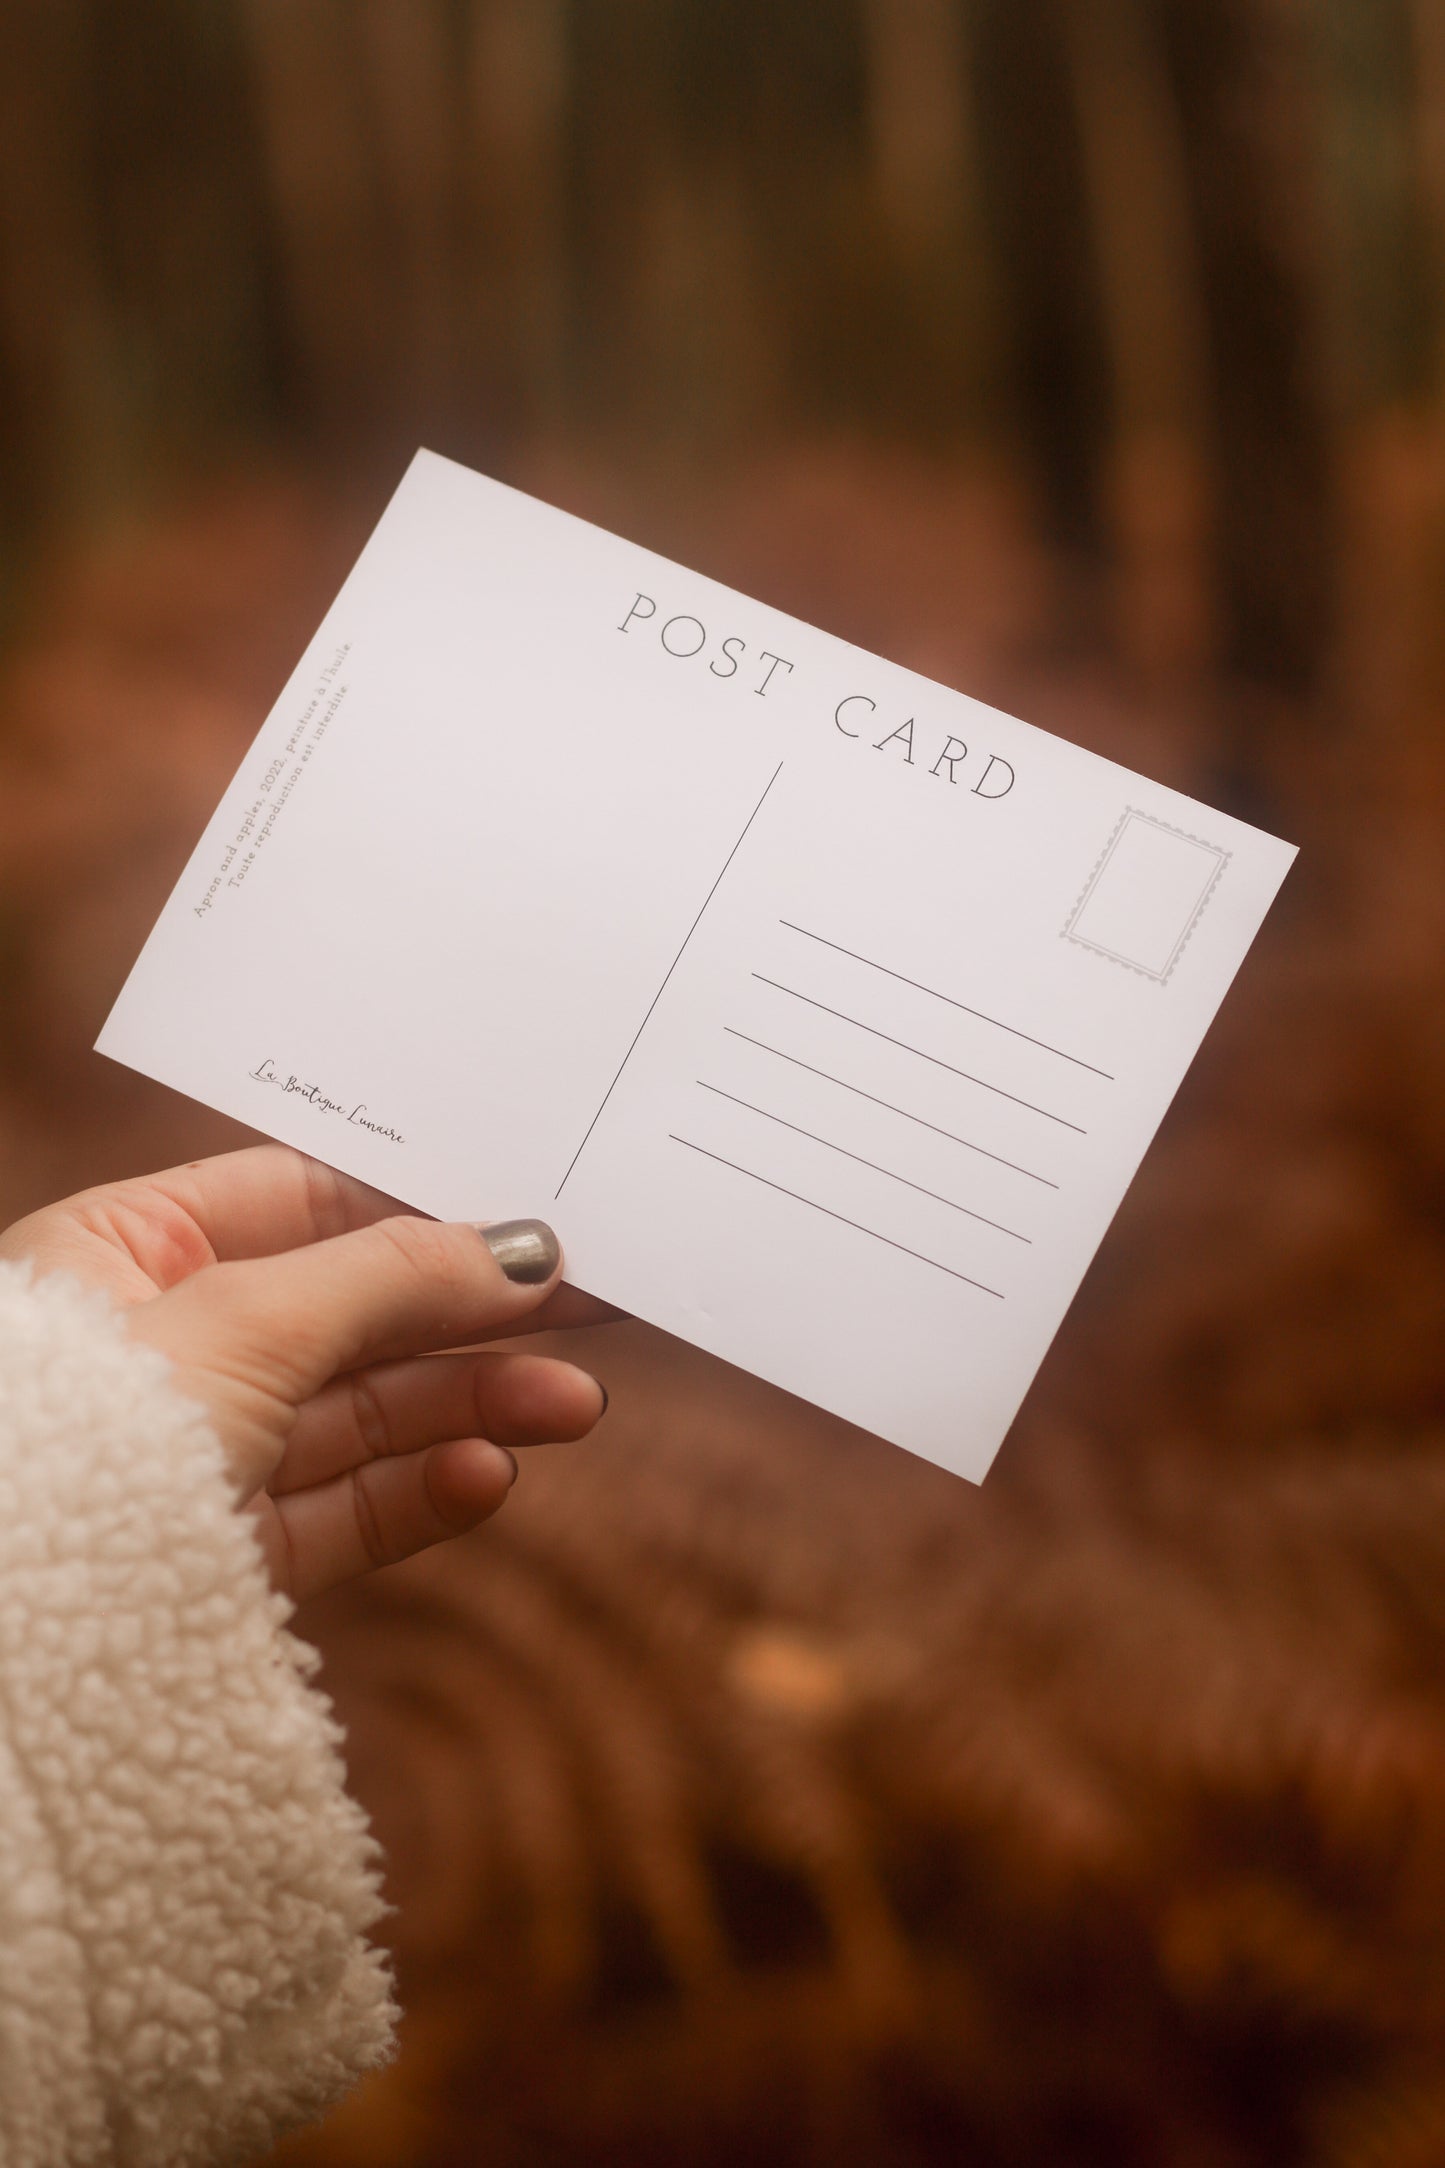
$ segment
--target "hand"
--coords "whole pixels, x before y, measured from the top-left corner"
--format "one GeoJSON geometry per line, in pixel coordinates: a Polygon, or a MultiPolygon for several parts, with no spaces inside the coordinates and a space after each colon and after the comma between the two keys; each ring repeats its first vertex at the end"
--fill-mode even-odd
{"type": "Polygon", "coordinates": [[[514,1235],[409,1216],[382,1194],[280,1145],[265,1145],[75,1195],[0,1232],[0,1258],[31,1260],[43,1274],[63,1269],[121,1305],[130,1333],[171,1358],[179,1390],[208,1413],[243,1506],[252,1513],[273,1582],[298,1600],[373,1566],[392,1562],[481,1522],[502,1504],[518,1471],[509,1448],[583,1436],[605,1409],[605,1391],[588,1373],[559,1360],[514,1353],[428,1353],[615,1314],[560,1285],[562,1258],[549,1228],[517,1221],[514,1235]]]}

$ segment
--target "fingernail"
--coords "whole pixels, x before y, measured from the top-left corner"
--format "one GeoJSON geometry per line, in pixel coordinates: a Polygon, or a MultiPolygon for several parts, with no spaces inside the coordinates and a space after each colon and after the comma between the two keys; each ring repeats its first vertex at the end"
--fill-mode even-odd
{"type": "Polygon", "coordinates": [[[598,1420],[600,1421],[607,1412],[610,1402],[610,1395],[605,1385],[600,1380],[596,1380],[602,1393],[602,1406],[598,1420]]]}
{"type": "Polygon", "coordinates": [[[509,1488],[516,1483],[519,1471],[519,1465],[515,1456],[509,1449],[501,1446],[495,1446],[494,1450],[501,1454],[504,1459],[510,1466],[509,1488]]]}
{"type": "Polygon", "coordinates": [[[538,1285],[552,1276],[560,1261],[560,1247],[554,1231],[541,1220],[521,1219],[480,1226],[477,1230],[509,1280],[519,1284],[538,1285]]]}

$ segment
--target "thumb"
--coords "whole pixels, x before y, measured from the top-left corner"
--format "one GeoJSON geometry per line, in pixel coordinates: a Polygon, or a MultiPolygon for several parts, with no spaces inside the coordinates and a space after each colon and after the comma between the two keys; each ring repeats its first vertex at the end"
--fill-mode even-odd
{"type": "Polygon", "coordinates": [[[545,1223],[531,1219],[476,1226],[400,1216],[267,1258],[219,1264],[203,1270],[131,1314],[131,1329],[189,1372],[212,1367],[294,1409],[341,1370],[467,1342],[517,1324],[548,1297],[559,1277],[563,1260],[556,1236],[545,1223]]]}

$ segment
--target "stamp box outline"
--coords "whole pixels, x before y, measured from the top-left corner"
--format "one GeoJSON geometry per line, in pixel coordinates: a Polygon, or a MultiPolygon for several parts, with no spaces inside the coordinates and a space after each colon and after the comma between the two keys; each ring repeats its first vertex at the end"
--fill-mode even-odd
{"type": "Polygon", "coordinates": [[[1141,808],[1125,805],[1062,929],[1060,937],[1158,984],[1167,984],[1232,858],[1232,852],[1141,808]],[[1161,969],[1153,969],[1074,930],[1132,821],[1139,820],[1211,854],[1216,861],[1161,969]]]}

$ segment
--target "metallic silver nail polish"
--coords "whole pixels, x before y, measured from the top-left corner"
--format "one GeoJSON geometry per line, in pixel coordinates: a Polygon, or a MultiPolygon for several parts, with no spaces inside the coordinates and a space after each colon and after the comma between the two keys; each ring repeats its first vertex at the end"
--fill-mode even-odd
{"type": "Polygon", "coordinates": [[[520,1219],[479,1226],[477,1230],[493,1254],[507,1278],[517,1284],[536,1285],[546,1281],[557,1268],[561,1254],[557,1236],[545,1222],[533,1219],[520,1219]]]}

